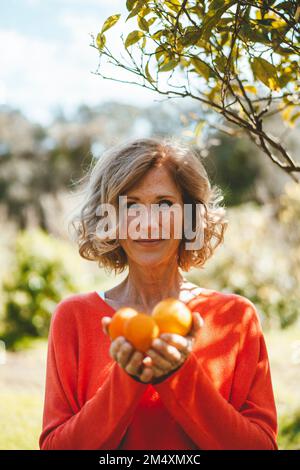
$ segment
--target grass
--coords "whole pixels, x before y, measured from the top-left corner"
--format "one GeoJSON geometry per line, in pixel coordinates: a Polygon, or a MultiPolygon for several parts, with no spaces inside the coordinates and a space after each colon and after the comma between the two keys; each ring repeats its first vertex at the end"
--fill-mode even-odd
{"type": "Polygon", "coordinates": [[[43,398],[40,392],[30,393],[26,392],[20,393],[11,393],[8,391],[0,393],[0,419],[1,423],[0,440],[0,450],[30,450],[39,449],[38,444],[38,439],[40,434],[42,419],[43,398]]]}
{"type": "Polygon", "coordinates": [[[39,449],[38,440],[41,431],[44,396],[44,387],[47,344],[46,340],[36,340],[31,342],[31,348],[16,352],[7,352],[6,357],[6,364],[0,366],[0,450],[30,450],[39,449]]]}
{"type": "MultiPolygon", "coordinates": [[[[41,431],[44,394],[44,386],[47,346],[47,342],[43,340],[33,341],[31,349],[7,354],[7,363],[0,366],[0,450],[30,450],[39,449],[38,441],[41,431]]],[[[279,435],[278,439],[279,449],[300,449],[300,401],[299,397],[300,367],[295,358],[294,351],[300,339],[299,327],[294,326],[282,331],[271,331],[265,334],[271,368],[272,379],[279,421],[279,435]]]]}
{"type": "Polygon", "coordinates": [[[300,331],[299,324],[294,325],[281,331],[273,330],[265,334],[266,341],[270,362],[273,387],[278,415],[279,428],[278,443],[280,449],[293,450],[300,450],[300,397],[299,393],[300,375],[300,331]]]}

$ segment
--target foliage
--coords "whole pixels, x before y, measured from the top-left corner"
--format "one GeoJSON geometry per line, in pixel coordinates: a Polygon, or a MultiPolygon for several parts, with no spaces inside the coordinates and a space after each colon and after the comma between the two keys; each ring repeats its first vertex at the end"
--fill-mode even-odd
{"type": "Polygon", "coordinates": [[[260,163],[255,153],[255,147],[246,139],[230,137],[221,133],[218,137],[219,144],[211,147],[209,153],[209,157],[204,160],[205,167],[211,180],[216,184],[221,187],[224,197],[225,205],[229,206],[241,204],[250,200],[255,200],[255,183],[260,175],[260,163]]]}
{"type": "MultiPolygon", "coordinates": [[[[298,320],[300,308],[299,281],[300,271],[299,254],[296,256],[299,245],[297,241],[293,246],[291,239],[289,242],[287,235],[289,228],[281,224],[278,219],[282,209],[281,204],[277,209],[277,214],[272,205],[259,207],[252,203],[248,203],[233,209],[228,209],[229,226],[225,236],[224,244],[202,270],[191,270],[187,277],[198,284],[216,289],[237,293],[250,299],[257,307],[266,328],[271,327],[285,328],[298,320]],[[295,256],[289,256],[290,252],[295,254],[295,256]]],[[[288,186],[283,201],[287,202],[291,190],[288,186]]],[[[294,230],[299,233],[299,221],[298,228],[294,230]]]]}
{"type": "Polygon", "coordinates": [[[300,407],[292,416],[288,415],[283,417],[280,421],[280,433],[278,437],[278,441],[280,446],[280,448],[288,450],[300,450],[300,407]]]}
{"type": "Polygon", "coordinates": [[[130,82],[171,97],[188,97],[215,111],[230,124],[246,132],[249,136],[273,162],[298,181],[295,173],[300,171],[300,165],[295,162],[282,143],[264,127],[265,121],[275,113],[279,113],[289,126],[293,127],[299,118],[300,90],[298,78],[299,70],[300,33],[299,26],[300,8],[296,0],[285,1],[277,0],[266,1],[204,0],[195,3],[189,0],[162,1],[158,0],[126,0],[128,14],[125,21],[134,22],[125,38],[121,35],[128,61],[121,59],[108,49],[107,30],[119,23],[121,14],[115,14],[106,19],[101,30],[91,44],[100,54],[100,67],[97,72],[102,78],[128,83],[128,78],[123,80],[122,70],[139,79],[130,82]],[[101,71],[104,57],[119,70],[117,77],[105,76],[101,71]]]}
{"type": "Polygon", "coordinates": [[[68,293],[74,292],[78,286],[76,279],[76,267],[70,255],[70,248],[67,243],[57,240],[40,230],[32,230],[30,231],[21,231],[15,240],[15,260],[13,268],[7,275],[3,283],[4,300],[1,339],[5,341],[7,348],[15,350],[19,348],[19,342],[23,347],[29,338],[47,337],[51,316],[57,303],[68,293]]]}
{"type": "Polygon", "coordinates": [[[286,185],[286,189],[284,193],[280,196],[278,211],[278,217],[280,221],[286,228],[286,232],[288,237],[290,241],[294,245],[293,256],[300,260],[300,187],[294,184],[286,185]]]}
{"type": "Polygon", "coordinates": [[[38,126],[27,119],[19,112],[9,109],[0,110],[0,204],[4,206],[9,220],[15,222],[18,228],[24,229],[33,223],[59,236],[61,232],[60,226],[52,223],[49,207],[57,214],[63,211],[61,195],[72,187],[76,186],[76,182],[90,165],[94,154],[96,159],[104,149],[138,133],[146,134],[151,132],[163,135],[167,133],[180,133],[181,124],[177,106],[176,114],[170,102],[168,106],[157,105],[141,107],[109,101],[96,106],[80,106],[68,120],[57,119],[46,127],[38,126]]]}
{"type": "Polygon", "coordinates": [[[68,141],[68,136],[64,136],[62,123],[60,130],[61,134],[58,139],[53,137],[53,128],[50,132],[43,128],[32,124],[19,113],[11,111],[6,113],[0,113],[0,151],[0,202],[5,204],[8,218],[15,221],[21,229],[26,229],[29,213],[44,230],[48,229],[44,204],[44,196],[51,195],[55,198],[59,192],[70,184],[70,178],[80,177],[82,170],[83,158],[90,149],[90,142],[83,133],[68,141]]]}

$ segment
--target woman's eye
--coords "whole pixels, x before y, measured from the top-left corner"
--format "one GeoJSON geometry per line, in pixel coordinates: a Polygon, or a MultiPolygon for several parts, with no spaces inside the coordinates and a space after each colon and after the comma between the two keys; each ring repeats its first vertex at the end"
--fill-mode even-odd
{"type": "Polygon", "coordinates": [[[139,203],[133,202],[128,202],[127,205],[127,209],[132,208],[134,206],[135,206],[139,207],[139,203]]]}
{"type": "MultiPolygon", "coordinates": [[[[164,207],[167,208],[173,205],[173,202],[169,200],[162,200],[158,203],[160,207],[164,207]]],[[[134,206],[135,206],[139,207],[140,205],[139,203],[133,202],[128,202],[127,205],[127,209],[132,208],[134,206]]]]}
{"type": "Polygon", "coordinates": [[[160,207],[166,207],[164,208],[171,207],[173,205],[172,201],[168,200],[161,200],[159,203],[160,207]]]}

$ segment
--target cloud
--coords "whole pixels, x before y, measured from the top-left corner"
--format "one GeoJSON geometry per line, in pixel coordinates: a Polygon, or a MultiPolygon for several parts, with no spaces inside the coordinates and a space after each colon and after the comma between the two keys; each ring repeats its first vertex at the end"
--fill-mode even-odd
{"type": "MultiPolygon", "coordinates": [[[[89,33],[97,33],[107,16],[71,14],[64,11],[58,11],[58,20],[64,28],[64,40],[56,39],[54,33],[51,39],[33,37],[15,30],[7,29],[0,30],[0,46],[1,88],[0,99],[13,106],[21,108],[30,118],[44,123],[48,122],[56,108],[60,106],[68,112],[72,112],[79,104],[83,103],[93,105],[108,99],[113,99],[137,105],[150,103],[159,96],[141,87],[105,80],[91,73],[96,71],[99,59],[96,49],[90,47],[91,39],[89,33]]],[[[109,33],[110,41],[114,43],[117,50],[121,44],[119,36],[123,26],[116,25],[109,33]]],[[[116,67],[110,67],[111,70],[101,70],[106,75],[120,78],[122,75],[116,67]]],[[[126,28],[133,27],[129,24],[126,28]]],[[[111,5],[119,3],[115,1],[111,5]]],[[[65,0],[61,3],[69,2],[65,0]]]]}
{"type": "MultiPolygon", "coordinates": [[[[51,0],[53,5],[54,3],[59,4],[59,6],[63,6],[64,5],[68,6],[71,5],[75,7],[75,6],[94,7],[99,7],[101,4],[101,8],[107,8],[111,9],[112,5],[117,7],[122,8],[124,4],[124,0],[111,0],[107,1],[95,0],[51,0]]],[[[45,1],[43,0],[23,0],[27,5],[32,6],[36,6],[40,5],[45,1]]]]}

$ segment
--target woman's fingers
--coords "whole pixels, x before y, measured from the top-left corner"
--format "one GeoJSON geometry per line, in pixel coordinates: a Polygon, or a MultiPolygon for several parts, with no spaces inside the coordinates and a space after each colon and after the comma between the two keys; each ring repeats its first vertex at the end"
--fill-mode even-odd
{"type": "Polygon", "coordinates": [[[179,361],[181,357],[180,351],[176,348],[178,347],[172,345],[160,338],[156,338],[152,343],[152,347],[146,353],[151,352],[150,357],[152,357],[153,353],[153,352],[162,356],[160,363],[163,368],[163,358],[171,363],[175,363],[179,361]]]}
{"type": "Polygon", "coordinates": [[[136,376],[142,381],[146,383],[151,381],[153,376],[152,361],[151,357],[144,357],[143,353],[137,350],[136,350],[124,337],[120,336],[111,342],[109,353],[112,357],[128,374],[136,376]]]}
{"type": "Polygon", "coordinates": [[[124,368],[130,375],[134,375],[139,378],[142,382],[147,383],[151,382],[152,379],[154,375],[154,371],[152,365],[152,360],[150,357],[146,356],[144,358],[144,354],[138,351],[134,351],[138,354],[136,354],[137,359],[133,357],[133,367],[129,364],[124,368]]]}
{"type": "MultiPolygon", "coordinates": [[[[188,346],[188,341],[187,337],[172,333],[164,333],[160,335],[160,339],[167,343],[168,344],[174,347],[181,352],[186,350],[188,346]]],[[[155,341],[151,344],[155,347],[155,341]]]]}
{"type": "Polygon", "coordinates": [[[110,351],[111,355],[126,372],[130,375],[132,375],[138,378],[145,383],[150,383],[154,377],[159,377],[164,375],[174,368],[174,364],[172,364],[160,357],[153,351],[152,358],[150,355],[144,356],[144,353],[134,349],[132,345],[123,337],[117,337],[111,344],[110,351]]]}
{"type": "Polygon", "coordinates": [[[140,375],[140,380],[146,383],[151,381],[154,375],[152,367],[144,367],[144,368],[141,374],[140,375]]]}
{"type": "Polygon", "coordinates": [[[117,360],[121,366],[121,367],[125,368],[125,367],[129,360],[133,352],[133,346],[127,341],[125,341],[119,348],[117,354],[116,353],[117,360]]]}
{"type": "Polygon", "coordinates": [[[167,372],[159,368],[154,366],[152,369],[153,371],[153,377],[157,378],[163,376],[167,374],[170,370],[167,372]]]}
{"type": "Polygon", "coordinates": [[[102,316],[102,320],[101,318],[103,332],[106,334],[110,334],[108,332],[108,327],[112,319],[112,318],[108,316],[104,316],[103,318],[102,316]]]}
{"type": "Polygon", "coordinates": [[[165,372],[171,370],[184,362],[189,354],[192,352],[194,341],[197,333],[204,323],[203,319],[198,312],[193,312],[192,317],[193,321],[191,330],[187,336],[171,333],[164,333],[162,334],[152,342],[151,348],[146,352],[153,360],[153,366],[157,367],[165,372]]]}
{"type": "Polygon", "coordinates": [[[111,356],[128,374],[136,376],[141,380],[146,383],[151,381],[153,376],[152,359],[148,356],[144,357],[143,353],[135,349],[123,336],[120,336],[111,342],[109,352],[111,356]]]}
{"type": "MultiPolygon", "coordinates": [[[[149,356],[145,356],[143,360],[144,369],[145,368],[151,368],[152,372],[152,377],[158,377],[162,376],[166,374],[166,371],[158,367],[153,359],[149,356]]],[[[168,369],[169,371],[171,366],[168,362],[168,369]]]]}
{"type": "Polygon", "coordinates": [[[139,376],[142,371],[142,363],[143,357],[144,357],[142,352],[136,350],[132,355],[127,364],[125,367],[126,372],[133,375],[137,375],[139,376]]]}
{"type": "Polygon", "coordinates": [[[109,352],[111,356],[114,360],[118,361],[117,356],[120,346],[126,342],[126,340],[123,336],[119,336],[111,342],[109,349],[109,352]]]}
{"type": "Polygon", "coordinates": [[[152,358],[149,356],[145,356],[142,362],[143,362],[143,364],[146,368],[147,366],[150,367],[154,364],[153,363],[152,358]]]}
{"type": "Polygon", "coordinates": [[[170,361],[165,358],[160,354],[156,351],[152,349],[148,349],[147,354],[152,358],[153,364],[153,365],[164,371],[167,371],[174,366],[174,362],[177,362],[174,360],[170,361]]]}

